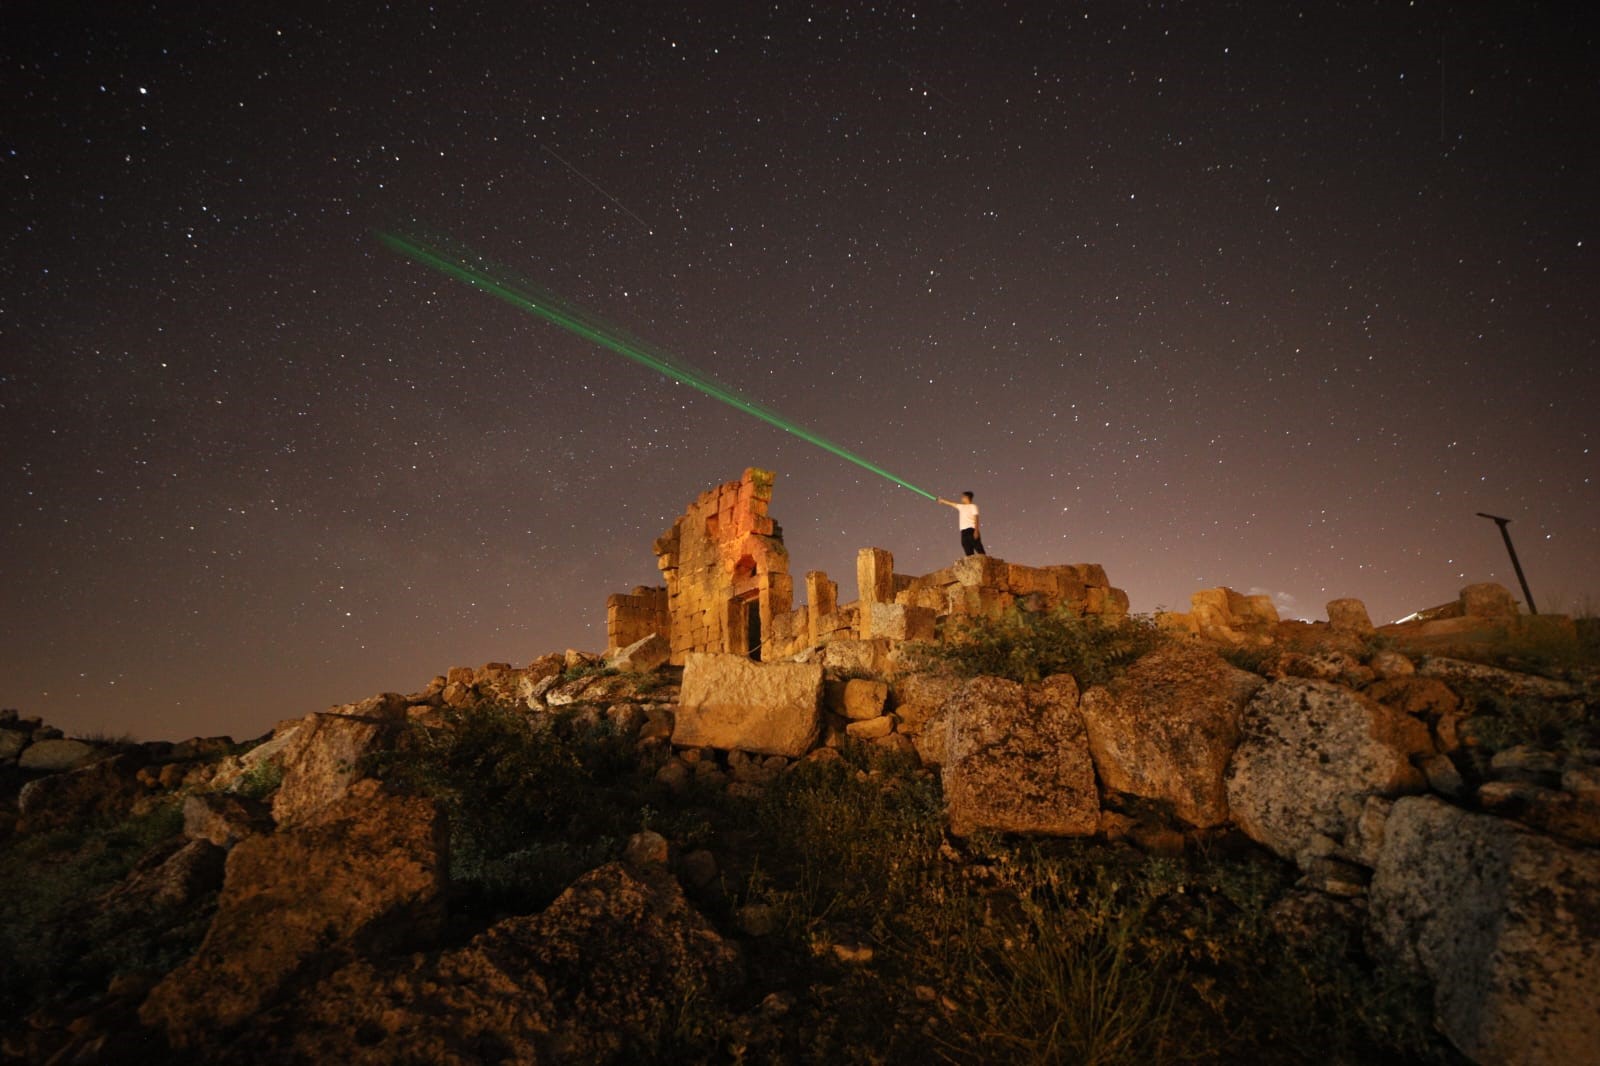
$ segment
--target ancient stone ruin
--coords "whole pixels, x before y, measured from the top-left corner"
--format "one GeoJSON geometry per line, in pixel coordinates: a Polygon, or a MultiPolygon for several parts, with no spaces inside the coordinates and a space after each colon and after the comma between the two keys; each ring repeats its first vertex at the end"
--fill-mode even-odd
{"type": "Polygon", "coordinates": [[[666,584],[607,597],[607,641],[613,650],[627,647],[657,632],[669,637],[672,663],[680,666],[691,652],[731,653],[762,661],[778,660],[835,640],[927,641],[940,637],[951,619],[998,616],[1017,603],[1042,611],[1065,604],[1091,615],[1126,615],[1129,598],[1111,585],[1098,563],[1026,567],[989,556],[970,556],[949,567],[919,577],[895,573],[892,552],[878,547],[861,548],[857,560],[857,600],[839,604],[838,583],[820,570],[805,574],[805,604],[795,609],[793,581],[781,529],[769,514],[775,474],[751,467],[741,478],[702,493],[653,547],[666,584]]]}

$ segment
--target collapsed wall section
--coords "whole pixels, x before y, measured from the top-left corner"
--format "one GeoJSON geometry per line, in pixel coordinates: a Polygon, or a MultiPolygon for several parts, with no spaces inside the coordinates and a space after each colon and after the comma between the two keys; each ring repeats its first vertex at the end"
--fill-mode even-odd
{"type": "Polygon", "coordinates": [[[671,662],[681,664],[686,654],[696,651],[725,652],[761,658],[763,645],[775,628],[792,627],[792,582],[781,531],[769,514],[774,474],[750,467],[742,477],[702,493],[654,546],[658,566],[664,579],[671,662]]]}
{"type": "Polygon", "coordinates": [[[614,649],[625,648],[653,634],[667,634],[670,630],[669,596],[666,587],[637,586],[630,594],[613,594],[606,599],[608,647],[614,649]]]}

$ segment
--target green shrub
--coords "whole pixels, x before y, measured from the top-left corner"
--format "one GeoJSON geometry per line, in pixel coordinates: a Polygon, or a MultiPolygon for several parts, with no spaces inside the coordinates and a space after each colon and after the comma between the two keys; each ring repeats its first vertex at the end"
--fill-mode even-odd
{"type": "Polygon", "coordinates": [[[1012,949],[983,958],[974,971],[986,993],[968,1007],[969,1024],[1009,1061],[1033,1063],[1069,1063],[1090,1066],[1161,1061],[1166,1055],[1179,975],[1165,967],[1152,967],[1136,945],[1137,922],[1131,914],[1082,936],[1071,935],[1069,927],[1035,911],[1017,933],[1012,949]]]}
{"type": "Polygon", "coordinates": [[[1151,617],[1140,615],[1113,617],[1080,614],[1066,607],[1047,612],[1029,612],[1014,608],[998,619],[967,619],[942,644],[920,646],[917,654],[924,665],[944,667],[964,677],[988,675],[1031,684],[1053,674],[1072,674],[1081,685],[1103,684],[1167,639],[1151,617]]]}
{"type": "Polygon", "coordinates": [[[239,777],[232,790],[250,799],[264,800],[278,790],[282,783],[284,772],[282,764],[275,759],[264,759],[256,762],[239,777]]]}
{"type": "Polygon", "coordinates": [[[1573,752],[1600,746],[1600,706],[1592,700],[1576,699],[1561,701],[1525,696],[1512,696],[1483,686],[1463,685],[1461,693],[1467,716],[1461,725],[1476,752],[1487,755],[1521,745],[1573,752]]]}
{"type": "Polygon", "coordinates": [[[937,861],[942,837],[942,803],[936,781],[929,775],[903,777],[861,768],[868,756],[854,748],[852,759],[800,765],[768,786],[755,814],[764,846],[759,857],[770,887],[765,901],[779,903],[798,922],[824,918],[850,921],[882,934],[889,916],[909,905],[924,887],[937,861]]]}
{"type": "Polygon", "coordinates": [[[645,784],[627,738],[619,736],[606,721],[589,722],[576,712],[533,716],[520,709],[487,702],[469,708],[447,710],[444,727],[412,726],[393,752],[372,761],[371,769],[393,785],[437,798],[445,806],[451,825],[451,878],[477,894],[484,905],[531,910],[547,903],[574,878],[613,856],[628,833],[637,828],[645,801],[645,784]]]}
{"type": "Polygon", "coordinates": [[[605,665],[602,659],[578,663],[565,669],[561,676],[561,682],[566,683],[583,678],[613,676],[620,672],[616,668],[605,665]]]}
{"type": "Polygon", "coordinates": [[[209,920],[211,900],[203,900],[179,915],[144,916],[145,922],[127,922],[127,914],[111,915],[93,904],[94,896],[125,878],[137,862],[155,848],[173,846],[182,829],[181,803],[172,798],[139,815],[115,821],[95,821],[45,833],[19,835],[0,844],[0,959],[0,1019],[17,1017],[39,1006],[103,992],[111,974],[138,969],[163,972],[195,948],[209,920]]]}

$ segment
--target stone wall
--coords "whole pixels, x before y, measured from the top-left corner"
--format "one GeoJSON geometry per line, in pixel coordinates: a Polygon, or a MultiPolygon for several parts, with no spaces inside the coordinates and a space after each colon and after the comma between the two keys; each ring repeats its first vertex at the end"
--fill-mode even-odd
{"type": "Polygon", "coordinates": [[[653,634],[667,635],[670,630],[669,596],[666,587],[637,586],[630,594],[613,594],[606,599],[608,647],[612,649],[626,648],[653,634]]]}

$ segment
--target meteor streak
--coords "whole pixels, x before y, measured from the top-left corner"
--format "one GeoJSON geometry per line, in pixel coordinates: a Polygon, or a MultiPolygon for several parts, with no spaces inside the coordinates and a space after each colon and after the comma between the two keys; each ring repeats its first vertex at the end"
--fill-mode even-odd
{"type": "Polygon", "coordinates": [[[390,249],[484,291],[520,309],[536,315],[575,334],[783,430],[898,485],[933,501],[937,497],[817,434],[749,400],[705,376],[675,364],[663,354],[649,349],[643,342],[633,340],[548,296],[536,296],[465,261],[458,256],[385,231],[377,236],[390,249]]]}

